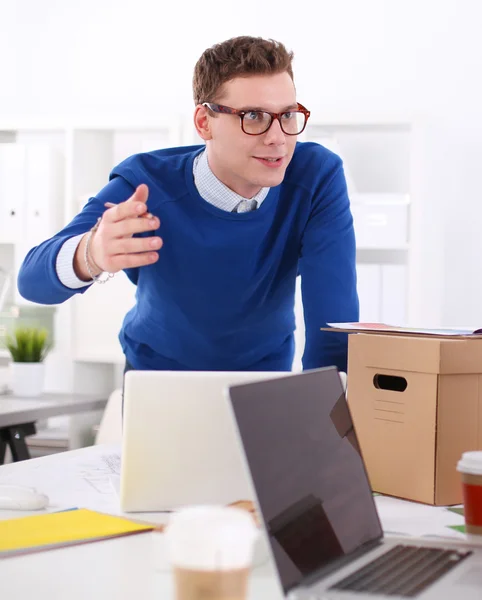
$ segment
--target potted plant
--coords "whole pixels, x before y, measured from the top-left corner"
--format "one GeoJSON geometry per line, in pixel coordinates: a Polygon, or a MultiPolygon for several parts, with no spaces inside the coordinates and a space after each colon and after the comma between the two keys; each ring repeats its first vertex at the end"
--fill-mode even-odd
{"type": "Polygon", "coordinates": [[[29,397],[38,396],[43,392],[44,376],[44,360],[51,348],[48,333],[45,328],[29,327],[17,327],[12,335],[7,334],[6,341],[6,345],[11,355],[13,361],[11,365],[12,373],[12,387],[14,395],[21,397],[29,397]]]}

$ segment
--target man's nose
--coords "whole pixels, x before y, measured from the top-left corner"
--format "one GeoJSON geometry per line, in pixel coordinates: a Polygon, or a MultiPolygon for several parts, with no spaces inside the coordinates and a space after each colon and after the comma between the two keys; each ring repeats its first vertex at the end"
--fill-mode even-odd
{"type": "Polygon", "coordinates": [[[281,128],[281,125],[278,119],[273,119],[272,123],[265,135],[265,144],[273,144],[280,145],[285,143],[286,141],[285,135],[281,128]]]}

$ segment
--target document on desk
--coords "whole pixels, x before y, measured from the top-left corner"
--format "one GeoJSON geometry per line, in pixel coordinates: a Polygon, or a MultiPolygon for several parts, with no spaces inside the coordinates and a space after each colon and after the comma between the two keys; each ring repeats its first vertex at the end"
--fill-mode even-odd
{"type": "Polygon", "coordinates": [[[385,535],[424,537],[425,538],[447,538],[464,540],[466,537],[462,529],[464,523],[463,510],[438,506],[432,506],[382,495],[378,495],[374,498],[385,535]]]}
{"type": "Polygon", "coordinates": [[[52,512],[72,507],[86,508],[110,514],[121,514],[118,491],[121,459],[120,445],[114,445],[96,446],[76,451],[54,455],[40,459],[4,465],[0,469],[0,483],[33,487],[50,498],[48,510],[52,512]]]}
{"type": "Polygon", "coordinates": [[[17,555],[103,540],[150,531],[155,527],[138,523],[125,518],[105,514],[85,509],[77,509],[67,511],[29,516],[7,520],[0,522],[0,558],[5,558],[17,555]]]}

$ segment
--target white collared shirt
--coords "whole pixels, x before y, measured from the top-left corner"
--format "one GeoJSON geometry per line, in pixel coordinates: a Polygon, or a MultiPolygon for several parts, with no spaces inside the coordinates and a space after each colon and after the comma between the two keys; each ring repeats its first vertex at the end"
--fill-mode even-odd
{"type": "Polygon", "coordinates": [[[266,197],[270,189],[266,187],[261,189],[253,198],[249,199],[241,196],[229,188],[216,177],[209,166],[207,149],[196,157],[193,167],[194,180],[197,189],[202,198],[211,204],[219,208],[228,212],[235,212],[239,204],[251,200],[256,200],[258,209],[266,197]]]}

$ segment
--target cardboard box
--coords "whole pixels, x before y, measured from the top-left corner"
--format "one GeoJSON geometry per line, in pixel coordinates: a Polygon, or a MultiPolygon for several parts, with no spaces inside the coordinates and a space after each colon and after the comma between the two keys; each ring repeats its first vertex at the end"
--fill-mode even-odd
{"type": "Polygon", "coordinates": [[[457,462],[464,451],[482,449],[482,337],[443,339],[439,337],[352,333],[349,337],[348,370],[348,402],[373,490],[385,494],[436,505],[450,505],[462,503],[460,476],[456,471],[457,462]]]}

